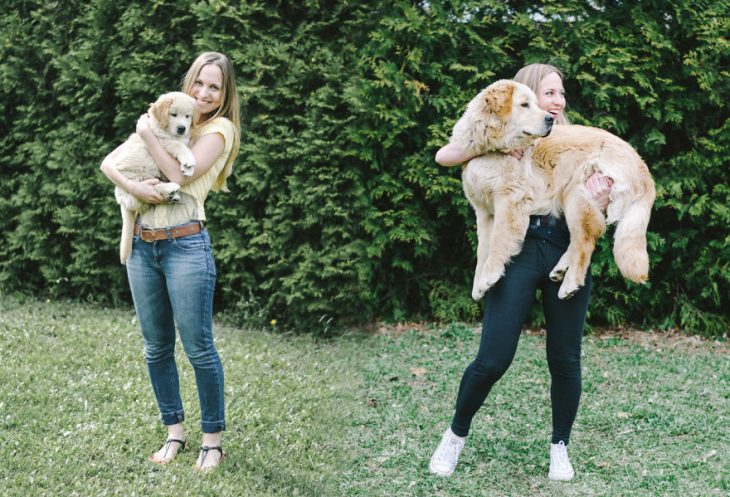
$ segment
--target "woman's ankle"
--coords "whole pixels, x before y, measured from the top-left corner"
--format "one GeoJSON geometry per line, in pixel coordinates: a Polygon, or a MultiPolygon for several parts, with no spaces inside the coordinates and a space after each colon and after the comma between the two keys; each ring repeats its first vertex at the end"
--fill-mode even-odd
{"type": "Polygon", "coordinates": [[[183,425],[180,423],[175,424],[167,426],[168,435],[168,439],[172,438],[173,439],[181,440],[185,440],[185,437],[183,425]]]}
{"type": "Polygon", "coordinates": [[[222,440],[222,432],[218,432],[214,433],[203,433],[202,440],[202,446],[221,446],[222,440]]]}
{"type": "Polygon", "coordinates": [[[222,435],[221,431],[216,433],[203,433],[201,449],[195,468],[196,470],[203,471],[211,470],[217,467],[223,459],[224,455],[222,447],[222,435]]]}

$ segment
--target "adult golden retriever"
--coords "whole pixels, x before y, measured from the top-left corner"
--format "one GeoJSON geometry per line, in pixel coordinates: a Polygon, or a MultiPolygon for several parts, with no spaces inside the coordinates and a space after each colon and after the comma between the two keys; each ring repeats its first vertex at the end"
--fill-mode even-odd
{"type": "Polygon", "coordinates": [[[649,264],[646,243],[646,232],[655,195],[655,186],[647,166],[629,144],[608,132],[591,127],[554,125],[552,116],[538,107],[535,93],[525,85],[509,80],[500,80],[485,88],[469,104],[464,114],[453,128],[451,142],[478,156],[468,162],[462,173],[464,191],[476,213],[478,238],[477,263],[471,297],[477,300],[501,278],[511,257],[520,252],[531,214],[565,215],[570,233],[570,246],[549,275],[553,281],[562,281],[558,294],[561,299],[569,298],[582,286],[597,239],[604,233],[606,225],[617,222],[613,250],[614,258],[621,273],[629,280],[643,284],[648,278],[649,264]],[[605,215],[585,188],[585,182],[596,170],[613,179],[610,201],[605,215]],[[514,149],[524,149],[524,156],[520,161],[506,153],[514,149]]]}
{"type": "MultiPolygon", "coordinates": [[[[151,129],[164,149],[179,161],[184,176],[192,176],[195,168],[195,159],[188,146],[195,120],[195,100],[190,96],[181,92],[172,92],[161,95],[150,107],[148,112],[151,129]]],[[[124,143],[113,165],[128,179],[136,181],[157,178],[163,181],[154,186],[166,201],[174,202],[180,199],[179,193],[180,187],[177,183],[168,182],[154,161],[138,133],[133,133],[124,143]]],[[[116,202],[120,205],[123,223],[120,247],[120,260],[123,265],[131,254],[135,215],[149,206],[121,188],[115,187],[116,202]]]]}

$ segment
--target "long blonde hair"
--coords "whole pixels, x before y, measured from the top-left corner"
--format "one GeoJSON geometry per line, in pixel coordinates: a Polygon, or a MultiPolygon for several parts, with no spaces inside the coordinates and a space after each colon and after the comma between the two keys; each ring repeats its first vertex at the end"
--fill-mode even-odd
{"type": "Polygon", "coordinates": [[[233,163],[238,153],[240,145],[240,106],[233,67],[229,59],[224,55],[218,52],[204,52],[199,55],[192,64],[184,77],[182,84],[182,90],[188,94],[192,94],[193,86],[203,67],[210,64],[217,65],[221,70],[223,75],[221,105],[212,115],[202,116],[206,122],[221,116],[230,120],[234,128],[234,135],[233,144],[225,165],[212,187],[213,191],[228,191],[226,180],[232,171],[233,163]]]}
{"type": "MultiPolygon", "coordinates": [[[[563,73],[556,67],[550,64],[534,63],[523,67],[517,73],[513,79],[518,82],[526,85],[536,93],[538,92],[540,83],[546,76],[554,72],[563,80],[563,73]]],[[[565,113],[565,109],[563,109],[556,123],[559,124],[571,124],[565,113]]]]}

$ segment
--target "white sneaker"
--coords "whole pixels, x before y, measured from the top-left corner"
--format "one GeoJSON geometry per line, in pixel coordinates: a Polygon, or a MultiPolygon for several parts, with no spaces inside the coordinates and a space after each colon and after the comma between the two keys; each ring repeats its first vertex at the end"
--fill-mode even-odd
{"type": "Polygon", "coordinates": [[[568,457],[567,448],[561,440],[558,444],[551,444],[550,453],[550,464],[548,476],[549,479],[555,481],[570,481],[574,476],[574,470],[568,457]]]}
{"type": "Polygon", "coordinates": [[[442,476],[450,476],[453,472],[457,464],[459,456],[465,444],[465,438],[457,437],[449,428],[444,433],[440,443],[433,455],[430,461],[429,468],[429,472],[442,476]]]}

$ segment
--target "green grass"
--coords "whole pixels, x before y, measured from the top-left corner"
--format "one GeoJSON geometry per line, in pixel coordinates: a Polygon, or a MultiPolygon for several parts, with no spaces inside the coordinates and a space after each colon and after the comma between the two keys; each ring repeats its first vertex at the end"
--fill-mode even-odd
{"type": "Polygon", "coordinates": [[[374,342],[364,372],[370,407],[354,434],[359,448],[356,463],[346,477],[347,495],[374,496],[730,496],[730,367],[727,343],[701,342],[695,339],[635,333],[630,337],[587,337],[584,343],[584,392],[569,451],[578,476],[570,483],[547,481],[550,427],[549,378],[543,336],[524,335],[511,369],[494,388],[476,418],[455,474],[447,479],[427,474],[428,460],[449,423],[461,374],[476,353],[479,337],[477,329],[456,324],[440,329],[414,331],[380,338],[374,342]]]}
{"type": "MultiPolygon", "coordinates": [[[[428,460],[452,414],[454,398],[462,371],[475,354],[479,338],[472,327],[456,324],[374,336],[350,336],[327,340],[216,326],[216,343],[225,367],[228,429],[223,440],[228,457],[219,471],[202,476],[192,470],[197,450],[184,451],[173,463],[162,468],[145,461],[164,439],[144,363],[141,338],[131,309],[110,309],[76,303],[24,301],[4,296],[0,322],[0,496],[365,496],[729,496],[730,424],[730,347],[723,343],[645,333],[606,337],[589,336],[584,343],[584,392],[569,451],[578,476],[570,483],[547,482],[549,426],[549,377],[544,355],[544,337],[524,335],[512,368],[496,386],[477,417],[455,476],[446,480],[427,474],[428,460]]],[[[198,406],[192,370],[178,346],[188,437],[194,450],[200,439],[198,406]]]]}
{"type": "Polygon", "coordinates": [[[70,303],[18,302],[4,296],[0,325],[0,448],[0,494],[4,496],[241,496],[315,496],[338,495],[338,474],[349,465],[350,453],[343,444],[344,434],[359,400],[356,354],[358,338],[319,342],[310,337],[288,336],[216,326],[216,345],[223,360],[226,379],[227,425],[223,443],[228,456],[220,470],[204,476],[192,471],[200,441],[199,411],[193,371],[178,342],[177,356],[186,415],[187,437],[193,449],[180,454],[172,464],[160,468],[145,459],[160,446],[165,437],[147,375],[141,340],[132,309],[109,309],[70,303]]]}

